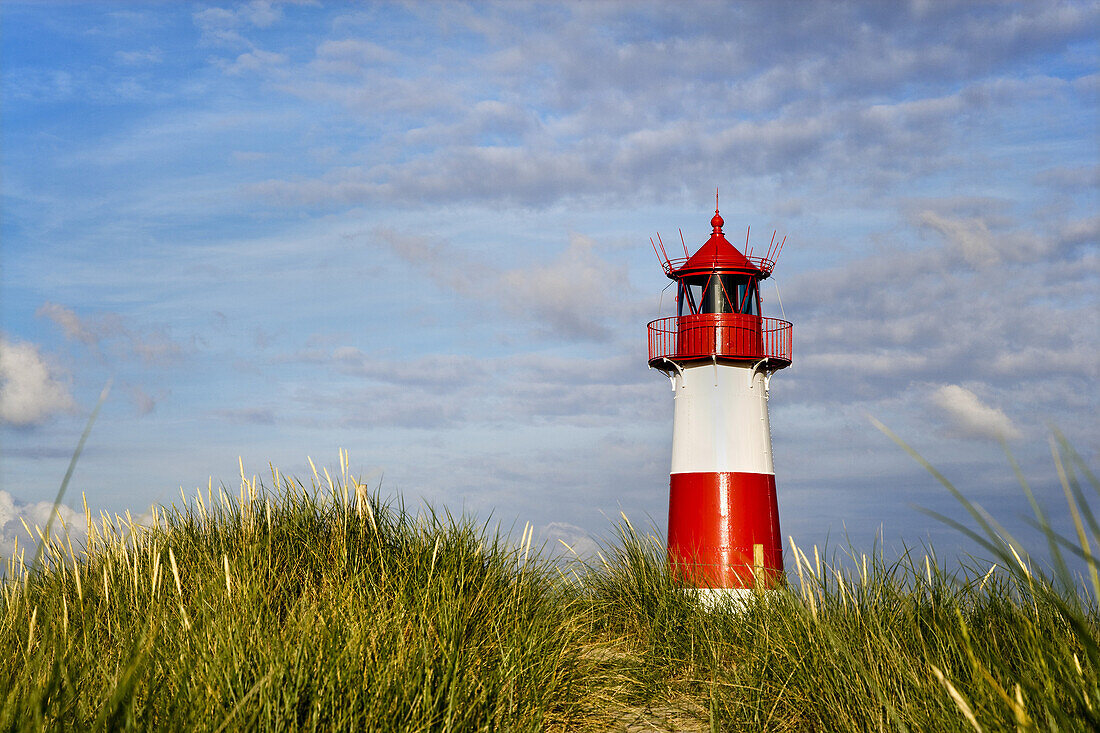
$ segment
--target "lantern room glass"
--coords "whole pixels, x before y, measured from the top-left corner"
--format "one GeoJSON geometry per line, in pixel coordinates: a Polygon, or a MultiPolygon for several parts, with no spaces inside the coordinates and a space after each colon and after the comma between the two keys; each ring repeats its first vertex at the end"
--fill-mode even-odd
{"type": "Polygon", "coordinates": [[[715,274],[707,276],[689,278],[680,282],[677,295],[679,316],[701,313],[709,314],[740,313],[751,315],[760,315],[756,277],[738,274],[715,274]]]}

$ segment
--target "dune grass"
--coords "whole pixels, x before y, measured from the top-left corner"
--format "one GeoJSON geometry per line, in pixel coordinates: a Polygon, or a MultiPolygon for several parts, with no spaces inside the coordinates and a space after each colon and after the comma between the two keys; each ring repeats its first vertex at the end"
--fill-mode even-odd
{"type": "Polygon", "coordinates": [[[961,506],[981,521],[972,533],[990,557],[950,571],[928,551],[888,562],[882,555],[823,556],[788,547],[792,582],[740,609],[702,609],[671,580],[662,541],[623,520],[594,561],[562,561],[532,546],[528,528],[520,542],[472,519],[381,502],[344,470],[335,480],[315,473],[307,486],[274,473],[269,486],[244,477],[236,495],[212,489],[157,512],[145,526],[117,517],[94,521],[85,547],[75,548],[60,534],[45,541],[40,568],[9,561],[0,599],[0,729],[222,730],[899,730],[1088,730],[1100,727],[1100,662],[1094,549],[1100,539],[1079,475],[1100,493],[1096,480],[1064,440],[1055,454],[1079,535],[1061,538],[1037,515],[1056,553],[1047,572],[981,510],[959,495],[961,506]],[[1074,555],[1086,565],[1083,576],[1070,573],[1074,555]]]}

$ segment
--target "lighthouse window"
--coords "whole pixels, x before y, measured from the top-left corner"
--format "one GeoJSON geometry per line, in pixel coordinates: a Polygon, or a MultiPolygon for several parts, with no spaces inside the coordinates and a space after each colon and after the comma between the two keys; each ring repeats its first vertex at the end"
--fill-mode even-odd
{"type": "Polygon", "coordinates": [[[758,315],[758,306],[755,280],[744,275],[732,274],[714,274],[699,282],[703,290],[700,304],[702,313],[744,313],[754,315],[758,315]]]}
{"type": "Polygon", "coordinates": [[[755,281],[744,282],[736,283],[737,312],[740,312],[752,315],[759,315],[756,287],[755,281]]]}
{"type": "Polygon", "coordinates": [[[719,275],[712,275],[707,278],[703,300],[702,308],[702,312],[707,313],[727,313],[732,311],[728,298],[725,291],[725,280],[727,276],[719,275]]]}
{"type": "Polygon", "coordinates": [[[681,281],[678,288],[678,315],[682,316],[697,313],[742,313],[750,315],[759,315],[759,300],[755,278],[739,274],[710,274],[681,281]]]}
{"type": "Polygon", "coordinates": [[[700,312],[698,304],[700,300],[702,289],[700,285],[696,285],[681,283],[679,287],[678,299],[679,301],[679,314],[681,316],[700,312]]]}

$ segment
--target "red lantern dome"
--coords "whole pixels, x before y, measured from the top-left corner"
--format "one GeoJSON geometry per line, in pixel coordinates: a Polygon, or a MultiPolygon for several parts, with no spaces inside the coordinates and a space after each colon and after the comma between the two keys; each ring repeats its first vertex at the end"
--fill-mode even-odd
{"type": "Polygon", "coordinates": [[[722,230],[724,221],[716,208],[711,224],[713,228],[711,237],[701,246],[697,252],[668,275],[674,279],[679,279],[690,274],[715,272],[732,273],[743,273],[766,277],[761,267],[751,261],[726,239],[722,230]]]}

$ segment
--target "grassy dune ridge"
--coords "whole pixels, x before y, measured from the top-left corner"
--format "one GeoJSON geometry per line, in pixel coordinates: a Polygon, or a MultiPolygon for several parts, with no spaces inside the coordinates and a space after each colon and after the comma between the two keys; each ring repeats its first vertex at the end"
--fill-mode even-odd
{"type": "MultiPolygon", "coordinates": [[[[928,553],[887,563],[881,556],[830,556],[787,548],[797,580],[740,611],[700,609],[669,577],[662,541],[622,521],[595,561],[560,561],[532,546],[528,530],[520,543],[475,520],[383,502],[347,473],[344,460],[337,480],[314,473],[308,486],[273,473],[270,487],[244,476],[238,494],[209,490],[182,504],[157,510],[148,526],[106,516],[93,523],[85,548],[76,549],[61,536],[48,539],[40,569],[10,560],[0,599],[0,729],[357,730],[1085,730],[1100,726],[1097,589],[1089,579],[1071,576],[1064,562],[1043,573],[1019,546],[963,500],[993,534],[976,533],[992,557],[950,573],[928,553]]],[[[1100,487],[1071,448],[1063,444],[1062,478],[1079,533],[1076,541],[1047,532],[1058,554],[1079,555],[1090,565],[1100,534],[1077,475],[1100,487]]]]}

